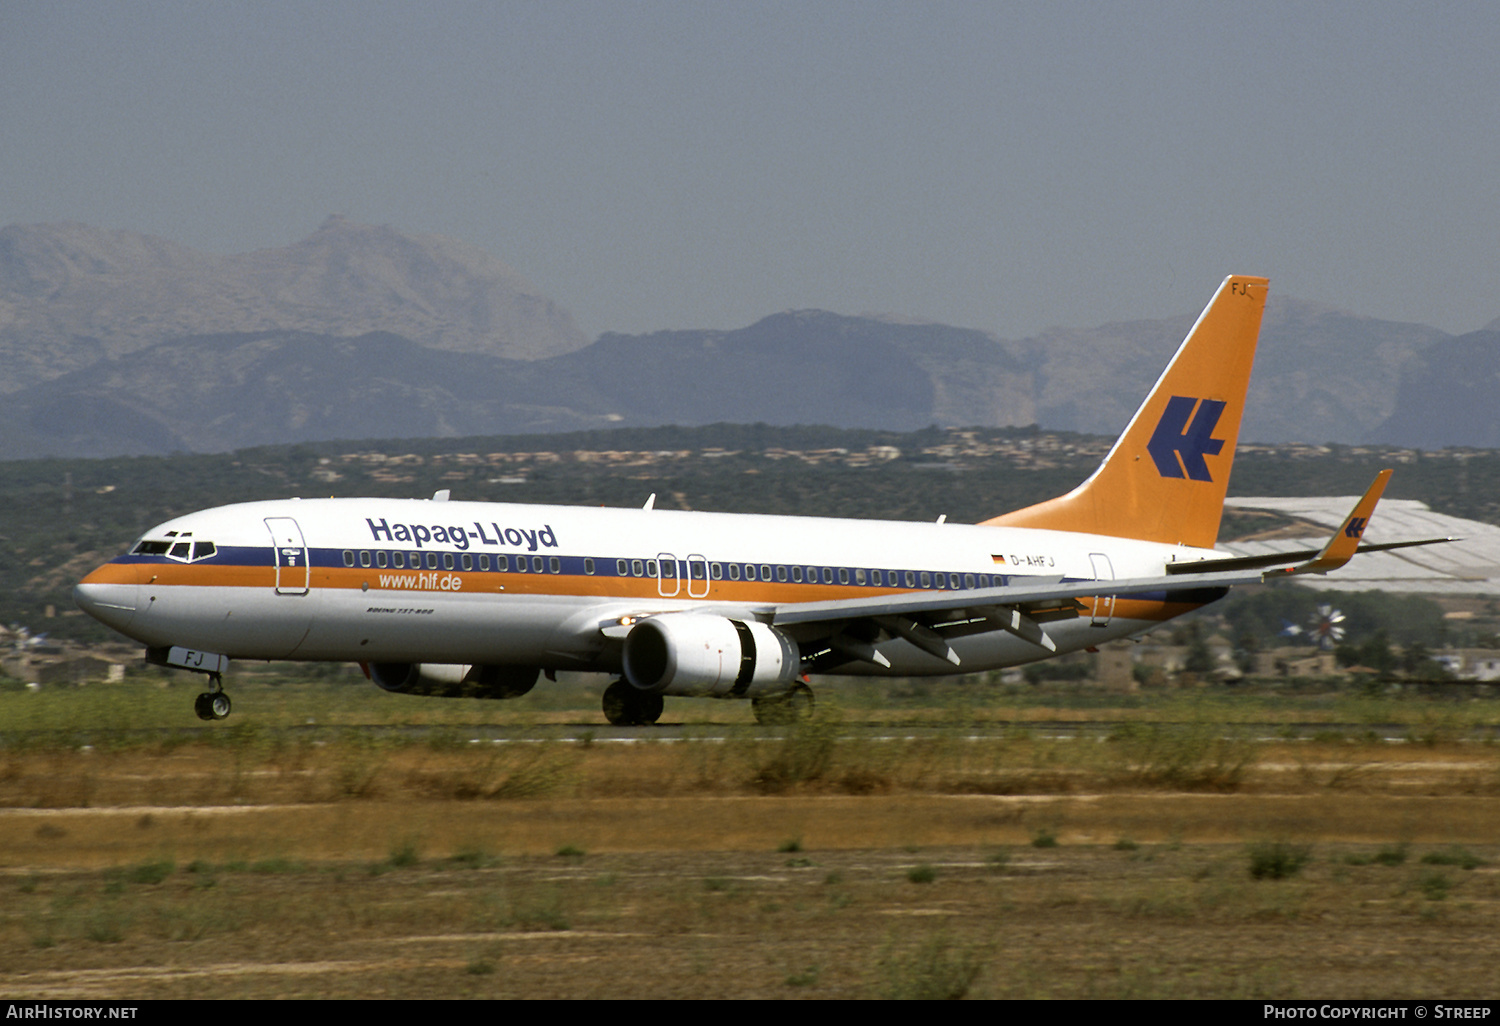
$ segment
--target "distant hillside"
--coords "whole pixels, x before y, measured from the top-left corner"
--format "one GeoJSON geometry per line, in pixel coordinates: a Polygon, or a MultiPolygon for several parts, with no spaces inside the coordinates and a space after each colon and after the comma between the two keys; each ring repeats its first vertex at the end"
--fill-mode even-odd
{"type": "Polygon", "coordinates": [[[998,417],[1010,425],[1031,422],[1030,376],[993,340],[981,333],[932,325],[904,325],[816,312],[772,316],[740,331],[609,335],[577,352],[538,361],[505,360],[486,355],[440,352],[387,332],[346,338],[291,332],[190,336],[106,360],[12,395],[0,411],[0,458],[225,451],[246,446],[359,437],[435,437],[723,422],[849,425],[907,431],[937,422],[975,423],[998,417]]]}
{"type": "MultiPolygon", "coordinates": [[[[149,236],[69,224],[0,228],[0,458],[222,451],[253,445],[374,436],[421,437],[734,422],[908,430],[928,425],[1021,426],[1112,435],[1120,431],[1173,353],[1198,312],[1084,329],[1054,328],[1028,339],[1006,341],[979,330],[809,310],[774,314],[744,328],[605,335],[587,345],[566,313],[494,257],[453,240],[332,218],[306,239],[286,247],[220,258],[149,236]]],[[[1482,344],[1471,357],[1444,356],[1450,337],[1432,327],[1377,320],[1273,293],[1267,308],[1241,439],[1256,442],[1497,444],[1481,399],[1486,371],[1482,344]],[[1470,367],[1463,389],[1476,389],[1472,414],[1442,410],[1447,368],[1470,367]]]]}
{"type": "Polygon", "coordinates": [[[607,426],[610,420],[581,411],[604,409],[609,402],[574,385],[560,391],[569,396],[569,407],[549,406],[546,398],[560,390],[531,363],[476,354],[442,352],[385,332],[347,338],[291,332],[184,337],[90,366],[11,396],[0,412],[0,458],[64,455],[96,456],[226,451],[247,446],[359,437],[449,437],[494,432],[541,432],[607,426]]]}
{"type": "Polygon", "coordinates": [[[1492,448],[1500,445],[1500,321],[1487,329],[1448,339],[1433,345],[1405,368],[1394,409],[1387,419],[1370,432],[1370,441],[1402,444],[1429,449],[1457,446],[1492,448]]]}
{"type": "Polygon", "coordinates": [[[934,423],[1021,425],[1034,421],[1031,376],[998,340],[982,332],[931,324],[908,324],[815,311],[800,311],[769,316],[746,328],[730,331],[675,331],[636,336],[605,334],[593,346],[551,361],[612,398],[615,410],[627,424],[705,424],[719,421],[812,424],[908,430],[934,423]]]}
{"type": "Polygon", "coordinates": [[[218,258],[157,237],[74,224],[12,225],[0,229],[0,393],[10,392],[178,337],[284,330],[351,337],[379,330],[395,333],[434,349],[528,360],[567,352],[587,343],[568,315],[507,266],[480,250],[441,236],[409,234],[332,217],[308,238],[286,247],[218,258]]]}
{"type": "MultiPolygon", "coordinates": [[[[1241,438],[1247,441],[1272,442],[1290,441],[1359,443],[1395,409],[1399,367],[1447,334],[1421,325],[1381,321],[1273,293],[1267,303],[1241,438]]],[[[1194,314],[1169,319],[1116,323],[1089,330],[1055,329],[1011,345],[1037,374],[1037,422],[1046,428],[1115,435],[1123,428],[1195,320],[1194,314]]]]}

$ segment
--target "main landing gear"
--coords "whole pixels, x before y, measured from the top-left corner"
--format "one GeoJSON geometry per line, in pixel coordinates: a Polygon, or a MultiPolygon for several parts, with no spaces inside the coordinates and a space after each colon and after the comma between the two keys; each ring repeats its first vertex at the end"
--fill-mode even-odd
{"type": "Polygon", "coordinates": [[[223,691],[221,674],[209,673],[210,691],[198,694],[194,704],[195,714],[202,720],[208,721],[225,719],[231,712],[232,704],[228,695],[223,691]]]}
{"type": "Polygon", "coordinates": [[[603,712],[610,724],[618,726],[643,726],[656,724],[665,706],[661,696],[647,693],[634,687],[621,678],[612,682],[605,690],[602,701],[603,712]]]}
{"type": "Polygon", "coordinates": [[[758,725],[788,725],[806,720],[811,717],[814,707],[814,696],[812,690],[804,683],[799,683],[785,693],[756,696],[751,699],[752,709],[758,725]]]}

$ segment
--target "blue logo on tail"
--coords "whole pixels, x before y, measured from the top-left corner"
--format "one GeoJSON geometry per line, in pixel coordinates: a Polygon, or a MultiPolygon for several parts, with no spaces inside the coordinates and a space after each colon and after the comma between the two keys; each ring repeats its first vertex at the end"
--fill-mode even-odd
{"type": "Polygon", "coordinates": [[[1225,441],[1211,437],[1227,403],[1220,401],[1172,395],[1146,447],[1161,476],[1208,482],[1212,481],[1206,461],[1206,456],[1219,455],[1225,441]]]}

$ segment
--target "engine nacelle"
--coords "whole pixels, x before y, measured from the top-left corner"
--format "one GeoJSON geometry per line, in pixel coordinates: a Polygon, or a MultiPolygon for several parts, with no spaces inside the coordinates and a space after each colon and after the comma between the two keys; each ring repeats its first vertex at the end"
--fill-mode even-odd
{"type": "Polygon", "coordinates": [[[385,691],[429,697],[507,699],[519,697],[532,690],[540,673],[539,667],[483,665],[400,663],[373,663],[368,665],[369,678],[385,691]]]}
{"type": "Polygon", "coordinates": [[[632,628],[623,645],[623,678],[637,689],[655,694],[726,696],[748,696],[764,692],[784,693],[797,678],[801,659],[796,643],[781,632],[761,623],[695,613],[670,613],[642,619],[632,628]]]}

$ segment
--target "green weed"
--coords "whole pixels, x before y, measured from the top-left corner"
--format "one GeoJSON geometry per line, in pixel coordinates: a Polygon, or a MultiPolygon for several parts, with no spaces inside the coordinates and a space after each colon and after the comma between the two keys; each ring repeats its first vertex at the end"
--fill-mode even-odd
{"type": "Polygon", "coordinates": [[[981,961],[973,949],[957,946],[943,933],[924,941],[915,948],[900,953],[888,948],[878,963],[878,973],[882,981],[878,989],[879,996],[887,999],[910,1000],[957,1000],[967,995],[981,972],[981,961]]]}
{"type": "Polygon", "coordinates": [[[1311,859],[1312,847],[1280,841],[1252,844],[1248,851],[1249,871],[1252,878],[1280,880],[1297,875],[1311,859]]]}

